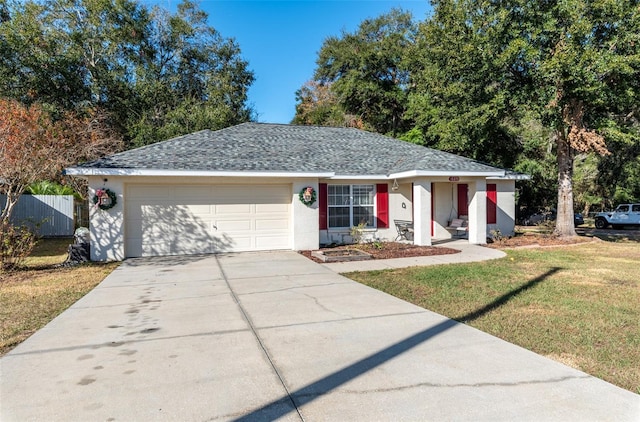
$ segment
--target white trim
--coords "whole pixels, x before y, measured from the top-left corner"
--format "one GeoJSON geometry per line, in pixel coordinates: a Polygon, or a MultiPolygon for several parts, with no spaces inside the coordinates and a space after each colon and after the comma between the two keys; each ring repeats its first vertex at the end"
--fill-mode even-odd
{"type": "Polygon", "coordinates": [[[71,167],[65,169],[64,174],[72,176],[151,176],[155,177],[166,176],[191,177],[235,177],[300,178],[319,178],[335,180],[389,180],[416,177],[445,176],[466,176],[485,177],[489,179],[506,179],[527,180],[528,176],[511,176],[500,170],[483,172],[471,171],[435,171],[413,170],[387,175],[340,175],[330,172],[307,173],[303,172],[231,171],[204,171],[182,170],[146,169],[106,168],[91,168],[71,167]]]}
{"type": "Polygon", "coordinates": [[[509,175],[505,174],[504,176],[498,177],[487,177],[487,180],[530,180],[532,176],[525,174],[515,174],[517,175],[511,174],[509,175]]]}
{"type": "Polygon", "coordinates": [[[445,176],[464,176],[497,177],[505,177],[505,171],[501,170],[481,172],[479,171],[458,171],[456,170],[438,171],[411,170],[403,172],[390,174],[387,178],[389,179],[398,178],[398,179],[415,177],[445,176]]]}
{"type": "Polygon", "coordinates": [[[326,178],[333,180],[388,180],[391,178],[386,175],[334,175],[326,178]]]}
{"type": "Polygon", "coordinates": [[[208,177],[257,177],[280,178],[329,178],[333,177],[335,173],[331,172],[311,173],[297,172],[275,172],[243,171],[202,171],[180,170],[142,169],[118,169],[96,168],[88,168],[72,167],[65,169],[65,174],[73,176],[152,176],[157,177],[161,176],[196,177],[201,176],[208,177]]]}

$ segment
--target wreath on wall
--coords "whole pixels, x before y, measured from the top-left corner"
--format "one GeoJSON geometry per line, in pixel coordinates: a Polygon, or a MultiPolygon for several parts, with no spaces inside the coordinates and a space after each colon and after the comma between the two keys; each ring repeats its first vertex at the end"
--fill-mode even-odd
{"type": "Polygon", "coordinates": [[[313,187],[309,186],[302,189],[299,194],[299,198],[302,203],[308,206],[310,206],[316,202],[317,198],[316,192],[313,187]]]}
{"type": "Polygon", "coordinates": [[[116,205],[117,201],[117,196],[114,192],[106,188],[101,189],[97,189],[93,198],[93,203],[99,208],[103,210],[107,210],[112,208],[116,205]]]}

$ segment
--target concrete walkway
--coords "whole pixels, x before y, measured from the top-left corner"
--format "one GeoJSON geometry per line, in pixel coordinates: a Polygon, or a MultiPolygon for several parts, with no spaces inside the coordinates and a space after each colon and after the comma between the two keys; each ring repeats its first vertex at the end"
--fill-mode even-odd
{"type": "Polygon", "coordinates": [[[640,396],[451,320],[352,281],[291,251],[199,257],[140,259],[126,261],[89,294],[0,360],[0,421],[206,421],[229,420],[256,421],[285,420],[302,421],[640,421],[640,396]]]}

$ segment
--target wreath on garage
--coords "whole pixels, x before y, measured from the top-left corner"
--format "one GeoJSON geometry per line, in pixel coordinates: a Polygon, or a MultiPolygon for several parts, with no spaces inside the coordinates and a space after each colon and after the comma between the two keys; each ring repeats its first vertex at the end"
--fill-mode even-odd
{"type": "Polygon", "coordinates": [[[316,202],[317,198],[316,192],[313,187],[309,186],[302,189],[299,194],[299,198],[302,203],[308,206],[312,205],[316,202]]]}
{"type": "Polygon", "coordinates": [[[107,210],[112,208],[116,205],[117,201],[117,196],[114,192],[107,188],[97,189],[93,198],[93,203],[99,208],[103,210],[107,210]]]}

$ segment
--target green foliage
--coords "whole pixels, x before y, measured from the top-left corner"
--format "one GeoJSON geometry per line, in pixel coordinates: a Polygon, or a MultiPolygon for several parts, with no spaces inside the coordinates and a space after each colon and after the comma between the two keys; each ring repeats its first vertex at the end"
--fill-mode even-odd
{"type": "Polygon", "coordinates": [[[350,235],[353,239],[354,243],[362,243],[363,241],[364,231],[366,227],[367,223],[365,222],[366,223],[361,223],[356,226],[351,227],[350,231],[350,235]]]}
{"type": "Polygon", "coordinates": [[[417,127],[415,127],[407,132],[399,136],[398,139],[415,144],[420,145],[425,145],[425,136],[422,130],[417,127]]]}
{"type": "Polygon", "coordinates": [[[363,21],[355,33],[343,33],[341,37],[330,37],[326,39],[318,55],[315,79],[321,84],[330,84],[345,112],[361,118],[364,125],[380,133],[387,133],[395,135],[408,129],[404,116],[410,82],[408,70],[404,63],[405,55],[415,36],[416,28],[410,13],[395,9],[390,12],[377,18],[363,21]]]}
{"type": "Polygon", "coordinates": [[[205,128],[215,129],[250,120],[253,112],[247,105],[247,91],[254,78],[235,41],[223,38],[215,29],[207,25],[207,15],[189,0],[181,2],[173,14],[157,7],[151,9],[140,3],[129,0],[29,0],[5,5],[0,22],[0,93],[26,103],[38,102],[46,104],[47,109],[60,115],[64,111],[98,107],[109,112],[111,118],[110,125],[124,135],[128,144],[138,146],[205,128]]]}
{"type": "Polygon", "coordinates": [[[327,38],[319,52],[315,78],[298,91],[295,124],[354,126],[396,136],[406,141],[440,149],[529,174],[533,179],[519,183],[519,206],[533,210],[558,207],[558,233],[573,234],[574,193],[577,208],[587,210],[590,206],[640,198],[640,128],[637,103],[640,83],[640,10],[633,0],[569,0],[562,2],[530,2],[522,0],[491,2],[484,0],[434,0],[432,15],[417,26],[406,13],[396,11],[362,22],[357,31],[327,38]]]}
{"type": "Polygon", "coordinates": [[[134,113],[130,113],[127,126],[130,139],[135,147],[204,129],[216,130],[253,119],[253,111],[246,105],[248,88],[254,80],[253,73],[248,70],[248,63],[240,58],[240,49],[233,39],[225,39],[213,28],[206,25],[207,15],[197,8],[195,4],[187,0],[180,4],[175,15],[156,7],[151,12],[151,21],[148,28],[150,44],[142,65],[138,70],[138,98],[139,104],[134,113]]]}
{"type": "Polygon", "coordinates": [[[479,10],[473,11],[478,5],[452,1],[434,2],[435,15],[420,25],[418,35],[408,60],[415,89],[410,96],[408,114],[425,135],[427,145],[494,164],[512,167],[521,148],[512,129],[518,117],[517,99],[509,94],[510,82],[504,77],[507,65],[499,55],[494,40],[501,38],[499,28],[489,26],[479,10]]]}
{"type": "Polygon", "coordinates": [[[362,121],[354,116],[346,113],[330,83],[321,84],[316,81],[307,81],[296,93],[296,113],[292,121],[293,124],[305,125],[328,126],[340,127],[344,126],[351,127],[363,127],[362,121]]]}
{"type": "Polygon", "coordinates": [[[0,224],[0,271],[14,269],[20,266],[31,253],[37,242],[37,237],[31,229],[25,226],[15,227],[10,223],[4,222],[0,224]]]}
{"type": "Polygon", "coordinates": [[[73,195],[79,199],[81,199],[78,193],[76,193],[72,187],[66,185],[62,185],[54,182],[48,181],[41,181],[32,184],[27,187],[25,191],[26,194],[39,195],[73,195]]]}
{"type": "MultiPolygon", "coordinates": [[[[636,95],[640,78],[640,12],[635,1],[585,0],[570,0],[563,2],[529,2],[518,0],[503,2],[443,0],[434,2],[435,15],[420,26],[411,69],[417,88],[411,97],[409,113],[427,136],[427,144],[496,164],[534,171],[548,181],[549,160],[538,153],[550,139],[556,151],[558,200],[557,234],[574,235],[572,178],[574,154],[594,151],[603,156],[608,153],[604,143],[615,133],[625,133],[637,145],[638,135],[636,95]],[[529,131],[533,122],[552,136],[539,137],[529,131]]],[[[530,197],[538,201],[542,190],[532,183],[530,197]]],[[[551,150],[545,154],[553,158],[551,150]]]]}

